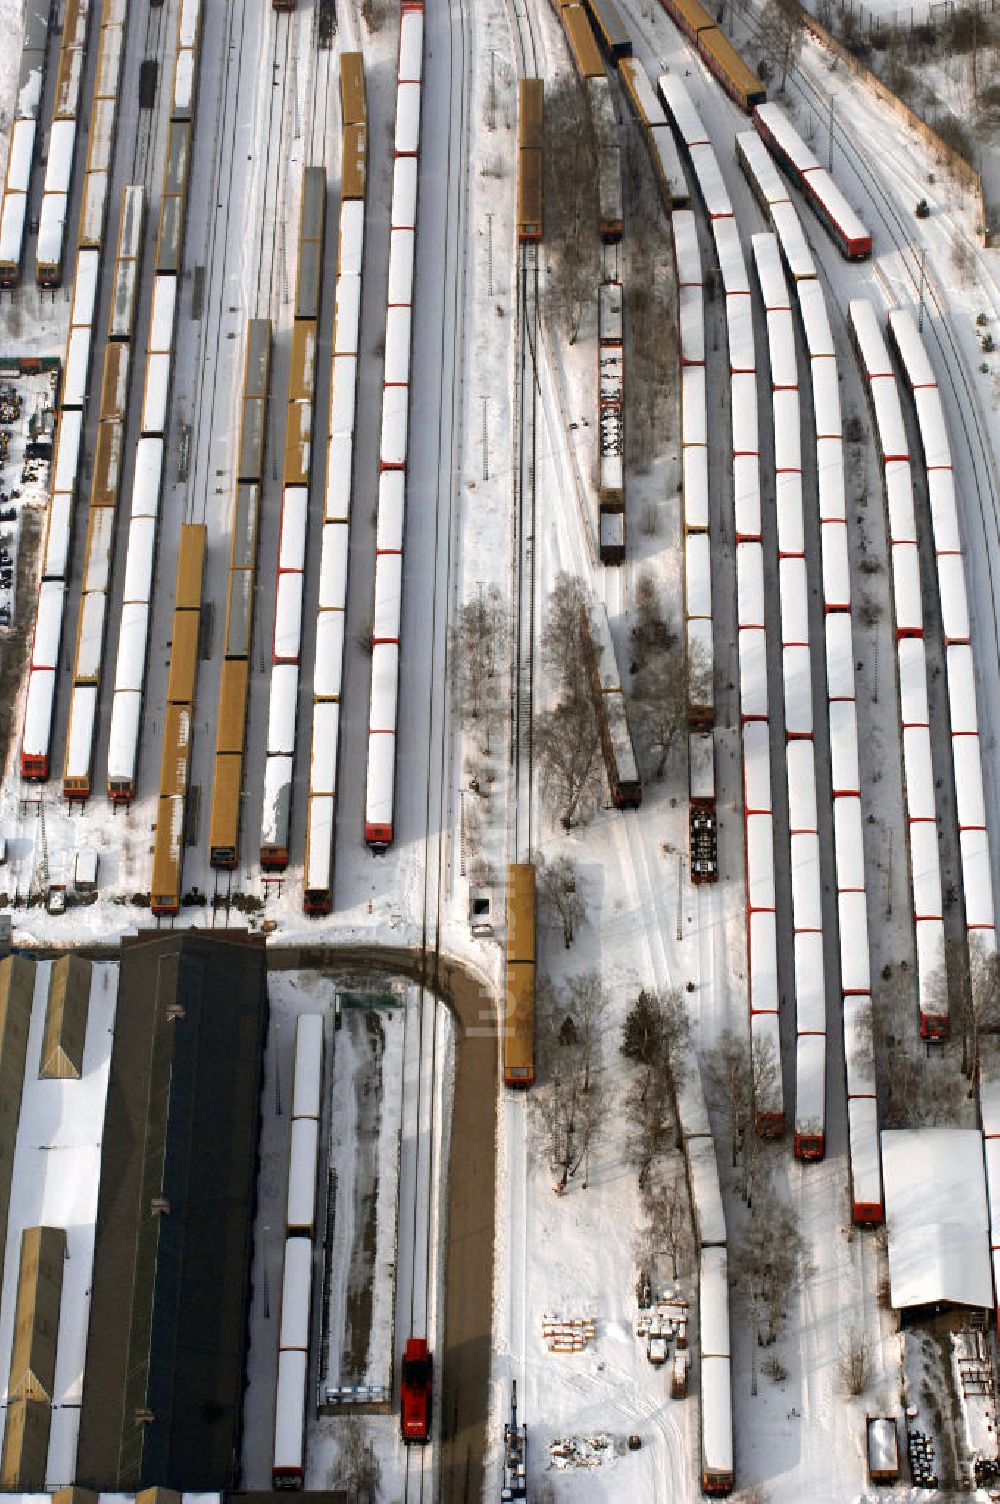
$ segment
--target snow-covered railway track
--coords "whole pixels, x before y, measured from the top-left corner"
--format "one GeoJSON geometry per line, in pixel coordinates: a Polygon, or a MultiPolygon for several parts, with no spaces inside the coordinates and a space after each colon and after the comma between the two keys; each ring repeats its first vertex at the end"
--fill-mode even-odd
{"type": "Polygon", "coordinates": [[[291,12],[270,12],[270,96],[267,108],[268,126],[265,136],[263,167],[264,182],[258,234],[254,238],[252,280],[254,313],[256,317],[277,320],[278,306],[275,301],[275,274],[279,264],[278,246],[284,244],[284,236],[279,220],[279,206],[287,173],[286,107],[290,58],[293,50],[293,38],[297,37],[300,13],[297,9],[291,12]]]}
{"type": "Polygon", "coordinates": [[[155,59],[158,79],[157,100],[163,100],[162,111],[156,108],[141,109],[132,150],[131,167],[127,181],[132,184],[142,183],[150,195],[159,174],[162,155],[153,152],[153,144],[158,135],[156,127],[157,115],[169,111],[170,91],[169,84],[170,76],[165,67],[168,40],[173,36],[173,27],[167,23],[168,8],[150,6],[147,16],[143,61],[155,59]]]}

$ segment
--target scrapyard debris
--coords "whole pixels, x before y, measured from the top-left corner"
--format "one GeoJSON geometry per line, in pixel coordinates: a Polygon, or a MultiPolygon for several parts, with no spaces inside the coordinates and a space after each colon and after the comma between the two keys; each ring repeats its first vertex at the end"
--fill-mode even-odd
{"type": "Polygon", "coordinates": [[[549,1466],[562,1470],[585,1468],[592,1469],[614,1459],[615,1453],[613,1439],[604,1432],[593,1436],[554,1438],[549,1443],[549,1466]]]}

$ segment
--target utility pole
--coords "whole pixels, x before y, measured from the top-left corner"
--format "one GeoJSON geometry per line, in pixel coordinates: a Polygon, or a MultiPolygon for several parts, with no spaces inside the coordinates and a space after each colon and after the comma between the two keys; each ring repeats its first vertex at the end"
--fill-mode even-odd
{"type": "Polygon", "coordinates": [[[834,100],[831,93],[829,104],[829,133],[828,156],[828,169],[832,174],[833,166],[834,136],[834,100]]]}
{"type": "Polygon", "coordinates": [[[918,329],[922,334],[924,325],[924,294],[925,272],[925,248],[921,247],[920,253],[919,270],[919,296],[918,329]]]}

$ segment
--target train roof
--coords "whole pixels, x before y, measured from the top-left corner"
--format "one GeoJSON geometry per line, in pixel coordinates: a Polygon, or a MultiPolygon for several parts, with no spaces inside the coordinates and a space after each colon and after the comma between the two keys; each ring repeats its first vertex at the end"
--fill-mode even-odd
{"type": "Polygon", "coordinates": [[[794,935],[794,959],[796,1027],[797,1034],[822,1033],[826,1032],[826,972],[823,953],[823,935],[817,932],[805,931],[794,935]]]}
{"type": "Polygon", "coordinates": [[[748,990],[751,1015],[764,1013],[777,1014],[779,1003],[777,955],[776,918],[772,910],[756,910],[748,913],[748,959],[749,975],[748,990]]]}

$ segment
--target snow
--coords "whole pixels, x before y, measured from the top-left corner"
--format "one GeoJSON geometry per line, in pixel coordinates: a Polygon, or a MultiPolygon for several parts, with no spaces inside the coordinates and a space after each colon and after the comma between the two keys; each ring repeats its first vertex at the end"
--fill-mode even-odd
{"type": "Polygon", "coordinates": [[[881,1135],[891,1297],[894,1309],[945,1301],[989,1308],[993,1300],[982,1140],[978,1131],[944,1128],[914,1130],[884,1130],[881,1135]]]}

